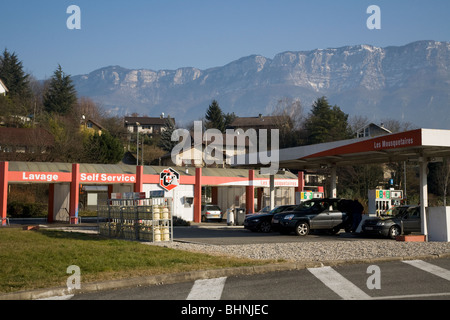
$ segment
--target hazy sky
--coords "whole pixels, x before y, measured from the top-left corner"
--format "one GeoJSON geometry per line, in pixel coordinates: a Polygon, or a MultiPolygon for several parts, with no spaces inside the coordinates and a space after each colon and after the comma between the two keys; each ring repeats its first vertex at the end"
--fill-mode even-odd
{"type": "Polygon", "coordinates": [[[418,40],[450,41],[450,0],[351,0],[347,1],[327,0],[304,1],[298,0],[146,0],[110,1],[98,0],[38,0],[0,0],[0,51],[6,49],[17,54],[27,72],[39,79],[50,78],[59,63],[65,72],[72,75],[84,74],[105,66],[118,65],[127,68],[143,68],[155,70],[194,67],[204,69],[224,65],[239,58],[257,53],[271,59],[277,53],[287,51],[302,51],[358,44],[369,44],[379,46],[403,45],[418,40]],[[381,30],[368,30],[366,22],[371,15],[366,12],[369,5],[377,5],[381,10],[381,30]],[[68,30],[67,21],[72,15],[66,12],[70,4],[80,7],[81,29],[68,30]]]}

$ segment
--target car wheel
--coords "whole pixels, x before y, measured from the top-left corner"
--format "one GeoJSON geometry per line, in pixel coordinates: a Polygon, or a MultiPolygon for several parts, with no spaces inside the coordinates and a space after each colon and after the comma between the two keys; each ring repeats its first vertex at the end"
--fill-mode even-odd
{"type": "Polygon", "coordinates": [[[207,220],[205,216],[203,215],[201,218],[202,223],[203,222],[206,222],[207,220]]]}
{"type": "Polygon", "coordinates": [[[270,222],[266,221],[265,221],[261,222],[261,223],[259,227],[259,230],[264,233],[269,233],[271,230],[271,226],[270,222]]]}
{"type": "Polygon", "coordinates": [[[309,234],[309,229],[310,231],[309,224],[305,222],[300,222],[296,225],[295,229],[295,233],[299,236],[305,236],[309,234]]]}
{"type": "Polygon", "coordinates": [[[392,239],[396,239],[397,236],[400,235],[400,228],[397,226],[392,226],[389,230],[389,237],[392,239]]]}

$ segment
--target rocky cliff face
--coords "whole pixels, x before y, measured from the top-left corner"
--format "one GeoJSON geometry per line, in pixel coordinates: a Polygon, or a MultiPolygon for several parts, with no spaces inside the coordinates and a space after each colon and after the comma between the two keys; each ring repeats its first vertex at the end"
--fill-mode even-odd
{"type": "Polygon", "coordinates": [[[368,116],[373,121],[390,118],[411,122],[422,127],[450,129],[450,42],[420,41],[403,46],[382,48],[364,45],[299,52],[286,52],[278,54],[272,59],[257,55],[245,57],[223,66],[204,70],[193,68],[182,68],[175,70],[130,70],[115,66],[103,68],[88,74],[73,77],[79,95],[90,97],[112,111],[121,114],[134,112],[154,116],[164,112],[187,122],[203,117],[212,99],[217,99],[224,112],[234,112],[239,116],[252,116],[270,113],[279,100],[287,97],[301,100],[304,107],[309,107],[316,98],[325,95],[332,104],[338,104],[347,114],[368,116]]]}

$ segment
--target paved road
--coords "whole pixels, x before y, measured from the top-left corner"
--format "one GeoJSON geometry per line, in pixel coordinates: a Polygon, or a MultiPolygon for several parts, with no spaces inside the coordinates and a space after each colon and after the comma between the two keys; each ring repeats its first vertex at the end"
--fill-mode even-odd
{"type": "Polygon", "coordinates": [[[223,224],[206,223],[201,225],[196,225],[192,227],[174,227],[174,240],[219,245],[253,244],[266,243],[308,242],[315,241],[331,241],[342,240],[355,241],[363,239],[370,239],[374,241],[387,239],[374,237],[368,238],[364,238],[361,236],[355,236],[348,233],[342,232],[336,235],[332,235],[328,234],[324,231],[318,231],[305,237],[300,237],[293,234],[287,235],[282,235],[276,232],[266,233],[262,233],[252,232],[243,228],[242,226],[228,227],[223,224]]]}
{"type": "Polygon", "coordinates": [[[84,300],[223,300],[229,301],[306,300],[361,300],[372,299],[391,300],[395,299],[450,300],[450,257],[425,261],[421,260],[409,261],[384,262],[376,265],[363,264],[314,268],[310,269],[243,276],[224,277],[213,279],[199,280],[192,282],[158,286],[144,287],[76,295],[71,299],[84,300]]]}

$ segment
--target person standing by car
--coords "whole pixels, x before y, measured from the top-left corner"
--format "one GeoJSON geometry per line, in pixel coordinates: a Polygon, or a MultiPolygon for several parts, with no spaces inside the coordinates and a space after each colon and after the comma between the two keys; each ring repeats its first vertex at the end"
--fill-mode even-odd
{"type": "Polygon", "coordinates": [[[355,233],[362,219],[362,215],[364,211],[364,208],[360,202],[356,199],[353,201],[352,208],[352,214],[353,222],[351,230],[352,233],[355,233]]]}

